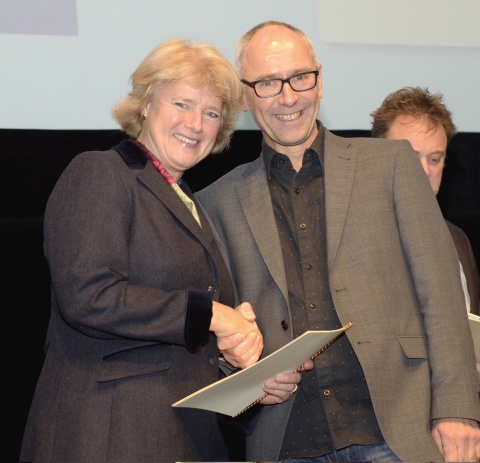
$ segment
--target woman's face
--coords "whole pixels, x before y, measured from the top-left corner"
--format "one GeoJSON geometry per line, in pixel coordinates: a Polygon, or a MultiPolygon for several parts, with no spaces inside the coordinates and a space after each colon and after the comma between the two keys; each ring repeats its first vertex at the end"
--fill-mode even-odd
{"type": "Polygon", "coordinates": [[[192,87],[187,80],[170,84],[158,90],[153,98],[148,104],[144,111],[146,118],[138,140],[144,144],[163,165],[176,181],[180,179],[184,172],[195,165],[207,156],[213,148],[221,123],[222,100],[203,88],[192,87]]]}

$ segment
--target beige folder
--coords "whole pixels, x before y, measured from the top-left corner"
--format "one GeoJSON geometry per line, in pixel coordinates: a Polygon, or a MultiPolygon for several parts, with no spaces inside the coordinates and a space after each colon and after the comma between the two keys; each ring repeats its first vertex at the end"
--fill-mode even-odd
{"type": "Polygon", "coordinates": [[[308,331],[268,356],[249,367],[233,374],[198,391],[173,404],[172,407],[181,407],[205,409],[231,416],[236,416],[262,400],[266,395],[262,387],[264,382],[280,373],[297,371],[306,360],[314,358],[326,349],[341,335],[352,326],[352,321],[338,330],[308,331]]]}

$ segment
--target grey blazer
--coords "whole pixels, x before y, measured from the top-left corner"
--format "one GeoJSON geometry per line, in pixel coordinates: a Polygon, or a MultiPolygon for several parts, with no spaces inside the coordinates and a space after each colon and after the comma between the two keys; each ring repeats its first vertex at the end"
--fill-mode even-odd
{"type": "MultiPolygon", "coordinates": [[[[347,335],[364,371],[380,427],[386,441],[394,453],[404,461],[441,461],[441,456],[430,434],[432,419],[453,416],[480,420],[479,389],[456,252],[435,197],[415,154],[407,142],[365,138],[340,138],[325,130],[325,189],[329,278],[333,300],[342,324],[354,322],[347,335]]],[[[286,275],[262,156],[254,161],[238,167],[196,195],[215,229],[215,236],[234,281],[237,302],[248,301],[253,305],[265,343],[264,356],[292,340],[286,275]]],[[[277,461],[292,401],[263,408],[254,431],[247,438],[247,461],[277,461]]]]}
{"type": "Polygon", "coordinates": [[[170,404],[219,379],[217,340],[209,331],[212,297],[231,306],[234,302],[233,287],[205,216],[200,213],[203,223],[202,229],[176,194],[137,146],[125,140],[115,150],[81,153],[70,163],[57,183],[47,203],[44,230],[44,246],[51,273],[51,313],[45,349],[46,357],[34,395],[23,442],[21,461],[38,462],[145,462],[226,460],[228,456],[218,427],[215,414],[201,410],[172,408],[170,404]]]}

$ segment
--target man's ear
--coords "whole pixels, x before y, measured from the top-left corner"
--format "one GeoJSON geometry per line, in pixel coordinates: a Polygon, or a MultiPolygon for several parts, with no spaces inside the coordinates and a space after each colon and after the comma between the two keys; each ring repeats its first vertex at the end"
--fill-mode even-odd
{"type": "Polygon", "coordinates": [[[322,99],[323,95],[323,91],[322,70],[322,65],[319,63],[317,68],[319,72],[319,74],[317,78],[317,83],[319,99],[322,99]]]}

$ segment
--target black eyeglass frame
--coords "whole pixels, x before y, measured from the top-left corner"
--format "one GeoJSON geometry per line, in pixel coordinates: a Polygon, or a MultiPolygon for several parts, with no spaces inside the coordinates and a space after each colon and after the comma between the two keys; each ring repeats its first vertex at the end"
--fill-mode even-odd
{"type": "Polygon", "coordinates": [[[257,97],[262,98],[270,98],[279,95],[283,91],[283,87],[285,83],[289,84],[293,91],[298,92],[302,92],[310,90],[314,88],[317,84],[319,74],[319,70],[317,69],[315,70],[307,71],[295,74],[291,76],[284,79],[279,78],[263,79],[258,80],[250,82],[244,79],[239,79],[242,83],[254,89],[254,91],[257,97]],[[279,92],[275,94],[266,96],[260,96],[257,92],[256,87],[255,89],[256,84],[263,82],[267,82],[270,81],[281,81],[281,86],[279,92]],[[295,90],[290,82],[293,78],[307,74],[311,74],[312,72],[315,76],[315,81],[312,87],[302,90],[295,90]]]}

